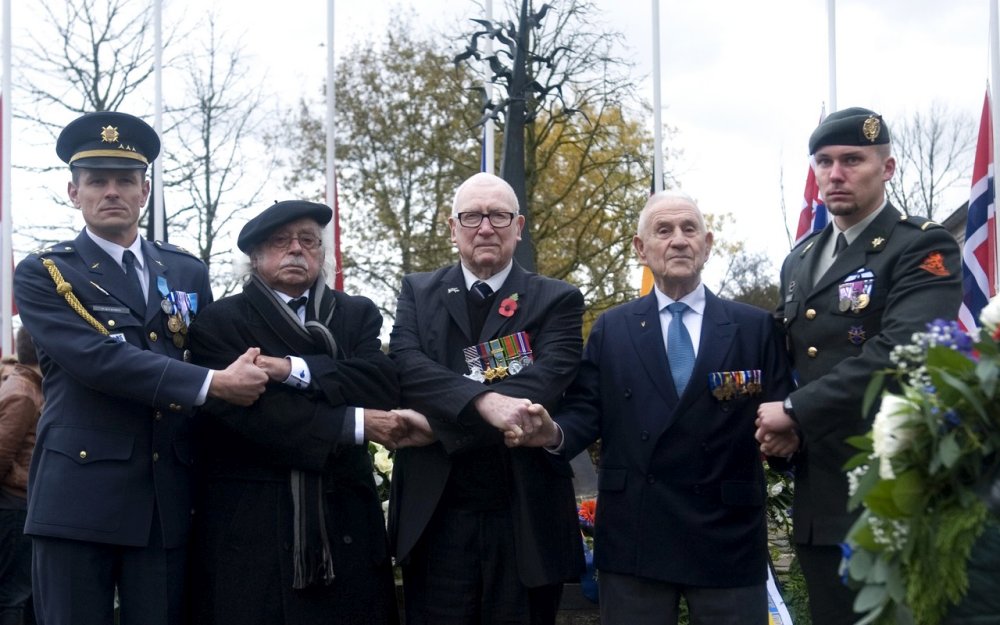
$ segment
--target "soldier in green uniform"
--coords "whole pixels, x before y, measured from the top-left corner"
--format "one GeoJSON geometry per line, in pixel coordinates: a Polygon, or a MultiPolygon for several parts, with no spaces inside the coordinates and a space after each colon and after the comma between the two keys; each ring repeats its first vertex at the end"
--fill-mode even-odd
{"type": "Polygon", "coordinates": [[[901,213],[886,200],[885,185],[895,172],[888,127],[881,115],[865,108],[849,108],[829,115],[810,136],[809,146],[817,181],[832,222],[791,251],[782,267],[781,301],[775,314],[783,324],[799,385],[783,402],[764,403],[759,407],[757,438],[766,454],[796,433],[802,441],[796,460],[793,543],[807,583],[814,625],[849,625],[858,619],[852,608],[854,593],[842,583],[838,572],[842,543],[856,515],[847,511],[847,481],[842,466],[856,451],[844,442],[849,436],[862,434],[870,428],[874,411],[863,415],[862,400],[872,373],[890,366],[889,353],[895,345],[908,343],[913,333],[925,330],[928,322],[938,318],[955,319],[961,298],[960,249],[951,234],[935,222],[901,213]]]}

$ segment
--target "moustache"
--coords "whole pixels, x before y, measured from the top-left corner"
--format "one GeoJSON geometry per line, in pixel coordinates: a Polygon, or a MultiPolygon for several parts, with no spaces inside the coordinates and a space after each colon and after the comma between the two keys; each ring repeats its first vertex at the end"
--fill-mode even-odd
{"type": "Polygon", "coordinates": [[[281,263],[280,268],[286,268],[293,267],[308,270],[308,264],[304,258],[298,257],[292,257],[281,263]]]}

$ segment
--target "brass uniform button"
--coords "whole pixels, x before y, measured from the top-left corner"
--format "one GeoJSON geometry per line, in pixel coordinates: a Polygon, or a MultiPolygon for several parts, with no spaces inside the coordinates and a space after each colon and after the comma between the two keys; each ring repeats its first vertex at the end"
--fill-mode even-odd
{"type": "Polygon", "coordinates": [[[159,456],[158,452],[153,452],[152,456],[152,460],[155,462],[157,462],[159,458],[159,456]]]}
{"type": "Polygon", "coordinates": [[[115,327],[116,323],[117,322],[113,319],[111,319],[107,321],[107,325],[110,327],[115,327]]]}
{"type": "Polygon", "coordinates": [[[807,353],[809,357],[814,358],[818,353],[818,349],[815,347],[810,347],[807,349],[807,353]]]}
{"type": "Polygon", "coordinates": [[[175,403],[171,403],[168,407],[172,411],[178,412],[182,410],[182,409],[181,405],[175,403]]]}
{"type": "Polygon", "coordinates": [[[154,412],[154,420],[159,421],[162,419],[162,412],[158,410],[154,412]]]}
{"type": "Polygon", "coordinates": [[[84,450],[83,450],[79,452],[79,457],[82,459],[86,459],[88,455],[86,451],[84,450]]]}
{"type": "Polygon", "coordinates": [[[812,320],[817,316],[817,311],[811,308],[806,311],[805,315],[807,319],[812,320]]]}
{"type": "Polygon", "coordinates": [[[151,331],[149,334],[149,339],[154,342],[156,342],[158,338],[158,336],[156,332],[151,331]]]}

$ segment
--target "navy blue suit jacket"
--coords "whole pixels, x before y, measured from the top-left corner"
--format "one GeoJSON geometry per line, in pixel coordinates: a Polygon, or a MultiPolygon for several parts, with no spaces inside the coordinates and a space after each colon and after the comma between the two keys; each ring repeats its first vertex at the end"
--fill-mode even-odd
{"type": "Polygon", "coordinates": [[[564,433],[564,454],[570,458],[598,438],[602,439],[595,544],[597,569],[687,585],[721,587],[744,586],[763,582],[766,572],[765,488],[761,458],[754,436],[757,405],[762,401],[783,399],[790,388],[789,371],[770,315],[763,310],[720,299],[706,290],[706,303],[697,359],[692,376],[682,396],[678,397],[670,372],[654,293],[605,312],[592,328],[578,376],[555,416],[564,433]],[[709,384],[710,373],[760,369],[763,387],[760,394],[723,401],[712,395],[709,384]]]}
{"type": "Polygon", "coordinates": [[[197,294],[201,308],[212,299],[206,267],[200,260],[170,245],[141,242],[151,287],[145,306],[129,302],[126,277],[120,266],[83,232],[74,240],[32,253],[16,266],[14,292],[21,319],[34,339],[43,376],[44,408],[38,425],[36,446],[29,475],[27,534],[131,546],[148,545],[155,505],[166,548],[186,542],[192,515],[190,414],[208,370],[182,361],[182,350],[172,343],[156,282],[163,277],[169,289],[197,294]],[[103,336],[70,307],[41,261],[52,259],[83,307],[111,333],[103,336]]]}

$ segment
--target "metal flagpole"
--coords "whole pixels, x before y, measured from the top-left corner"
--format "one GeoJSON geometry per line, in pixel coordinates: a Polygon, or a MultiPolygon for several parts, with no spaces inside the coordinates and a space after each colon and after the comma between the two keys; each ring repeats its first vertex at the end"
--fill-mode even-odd
{"type": "Polygon", "coordinates": [[[828,112],[831,113],[838,111],[837,102],[837,80],[836,57],[836,13],[835,8],[836,0],[827,0],[828,14],[828,69],[829,91],[829,101],[828,112]]]}
{"type": "Polygon", "coordinates": [[[660,29],[659,0],[652,0],[653,76],[654,137],[654,176],[653,191],[657,192],[663,190],[663,164],[662,111],[660,69],[660,29]]]}
{"type": "Polygon", "coordinates": [[[333,218],[324,232],[324,244],[330,252],[327,256],[326,267],[329,285],[333,288],[342,285],[341,267],[338,261],[340,257],[339,240],[337,233],[339,226],[339,210],[336,191],[335,128],[335,56],[334,52],[335,18],[335,0],[327,0],[327,62],[326,95],[326,202],[333,210],[333,218]]]}
{"type": "Polygon", "coordinates": [[[162,0],[155,0],[154,9],[154,128],[161,141],[160,157],[155,160],[153,164],[152,188],[153,198],[152,229],[154,240],[166,240],[165,225],[163,171],[163,156],[165,152],[161,146],[164,141],[163,130],[163,91],[162,84],[163,62],[162,21],[162,0]]]}
{"type": "Polygon", "coordinates": [[[12,245],[11,186],[11,123],[12,119],[11,76],[11,0],[3,0],[2,69],[2,95],[0,95],[0,110],[2,110],[2,149],[2,174],[0,180],[0,246],[3,252],[0,256],[0,286],[2,314],[0,314],[0,352],[5,357],[13,354],[12,314],[13,304],[12,281],[13,262],[12,245]]]}
{"type": "MultiPolygon", "coordinates": [[[[490,173],[495,173],[495,139],[494,122],[492,118],[488,118],[484,123],[483,132],[483,171],[490,173]]],[[[483,61],[484,79],[484,90],[486,102],[492,103],[494,94],[491,79],[492,72],[489,61],[483,61]]],[[[485,20],[493,23],[492,0],[485,0],[485,20]]],[[[485,37],[486,57],[492,56],[494,52],[492,37],[485,37]]]]}
{"type": "MultiPolygon", "coordinates": [[[[989,60],[991,80],[990,89],[990,109],[992,124],[992,142],[993,154],[990,162],[995,167],[997,157],[1000,153],[1000,125],[999,121],[1000,91],[1000,34],[998,22],[1000,15],[998,11],[998,0],[990,0],[989,49],[990,47],[989,60]]],[[[994,266],[996,279],[1000,281],[1000,266],[994,266]]],[[[994,283],[994,291],[1000,294],[1000,285],[994,283]]],[[[1000,254],[996,254],[995,264],[1000,265],[1000,254]]],[[[1000,242],[1000,232],[998,232],[996,240],[1000,242]]],[[[996,200],[994,196],[990,201],[995,205],[996,200]]],[[[1000,219],[994,221],[1000,226],[1000,219]]]]}

